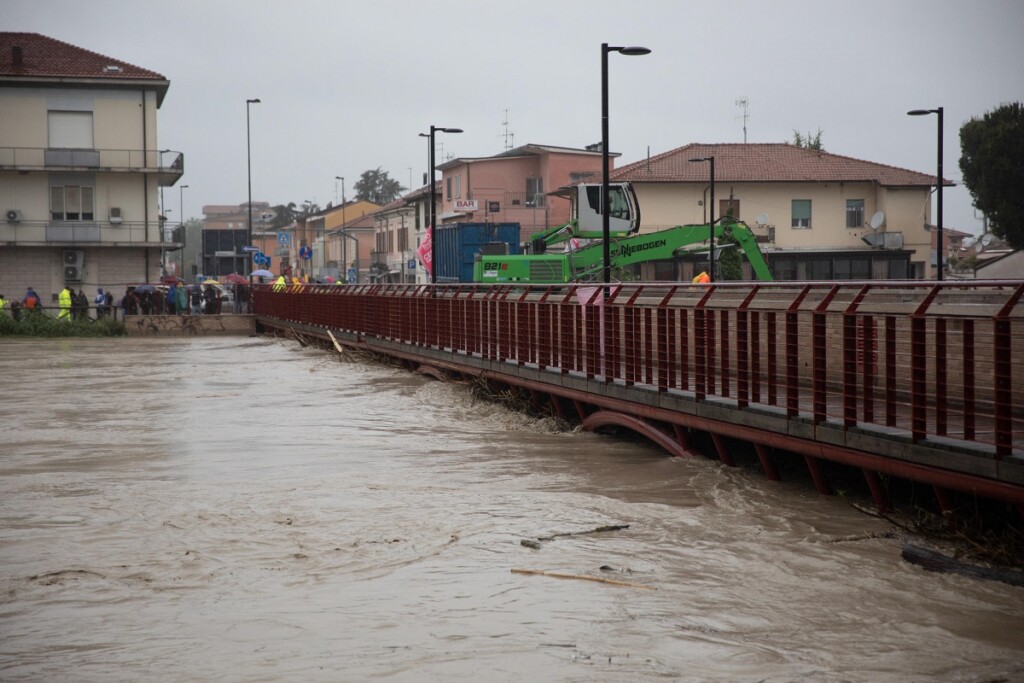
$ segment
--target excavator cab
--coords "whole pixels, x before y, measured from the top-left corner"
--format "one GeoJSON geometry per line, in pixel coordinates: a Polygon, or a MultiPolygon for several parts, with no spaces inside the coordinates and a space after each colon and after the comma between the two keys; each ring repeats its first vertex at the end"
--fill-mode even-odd
{"type": "MultiPolygon", "coordinates": [[[[609,185],[609,228],[611,233],[622,235],[635,233],[639,230],[640,222],[639,209],[634,190],[629,183],[615,183],[609,185]]],[[[580,237],[601,237],[603,233],[601,210],[601,196],[602,186],[598,184],[579,184],[572,189],[577,190],[573,199],[572,215],[577,218],[577,230],[580,237]]]]}

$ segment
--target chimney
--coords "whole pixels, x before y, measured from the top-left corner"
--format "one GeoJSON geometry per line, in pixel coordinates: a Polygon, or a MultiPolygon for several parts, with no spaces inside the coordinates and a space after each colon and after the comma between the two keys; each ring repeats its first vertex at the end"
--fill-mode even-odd
{"type": "Polygon", "coordinates": [[[19,68],[24,66],[23,55],[23,50],[21,46],[14,45],[16,46],[12,46],[11,52],[12,62],[12,67],[17,67],[19,68]]]}

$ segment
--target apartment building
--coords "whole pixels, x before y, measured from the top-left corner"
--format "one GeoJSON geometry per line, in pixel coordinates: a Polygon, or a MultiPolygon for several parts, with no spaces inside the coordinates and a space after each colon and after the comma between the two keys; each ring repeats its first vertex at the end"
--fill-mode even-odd
{"type": "MultiPolygon", "coordinates": [[[[756,234],[776,280],[797,280],[934,278],[936,274],[930,198],[935,176],[882,164],[783,143],[699,144],[695,142],[612,171],[611,181],[632,183],[641,209],[641,232],[650,232],[681,224],[706,222],[713,214],[716,219],[727,213],[749,224],[756,234]],[[714,205],[711,204],[711,157],[715,160],[714,205]]],[[[643,279],[687,280],[707,267],[705,254],[670,262],[649,264],[637,275],[643,279]]]]}
{"type": "Polygon", "coordinates": [[[94,295],[98,286],[120,294],[127,285],[158,280],[166,251],[181,246],[181,236],[165,235],[158,200],[160,187],[174,186],[184,174],[183,153],[159,148],[157,114],[169,88],[169,80],[161,74],[36,33],[0,32],[0,239],[0,290],[9,297],[20,297],[29,285],[50,302],[66,284],[94,295]]]}

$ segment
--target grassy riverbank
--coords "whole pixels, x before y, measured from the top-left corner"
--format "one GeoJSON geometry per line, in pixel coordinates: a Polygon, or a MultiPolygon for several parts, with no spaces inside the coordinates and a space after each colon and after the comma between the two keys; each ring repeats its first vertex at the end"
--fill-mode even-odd
{"type": "Polygon", "coordinates": [[[125,336],[127,331],[124,323],[107,316],[96,320],[90,318],[73,321],[66,319],[59,320],[44,314],[35,314],[23,313],[20,320],[16,320],[9,315],[0,315],[0,337],[12,336],[49,338],[50,337],[96,337],[125,336]]]}

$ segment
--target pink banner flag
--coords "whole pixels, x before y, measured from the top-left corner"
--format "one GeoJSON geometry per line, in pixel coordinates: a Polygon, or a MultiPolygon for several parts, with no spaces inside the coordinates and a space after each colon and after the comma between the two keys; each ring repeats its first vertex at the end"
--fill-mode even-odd
{"type": "Polygon", "coordinates": [[[427,274],[432,276],[432,226],[428,226],[426,230],[425,236],[417,250],[421,262],[427,274]]]}

